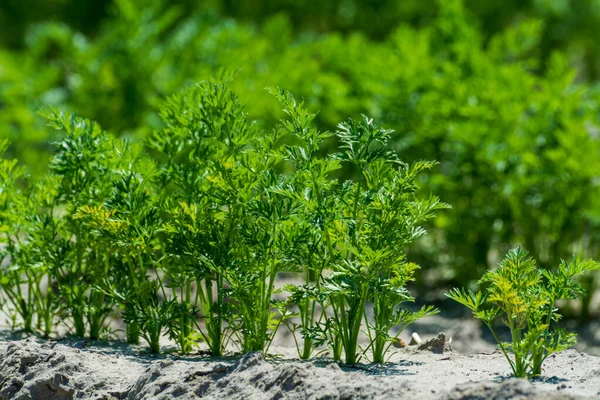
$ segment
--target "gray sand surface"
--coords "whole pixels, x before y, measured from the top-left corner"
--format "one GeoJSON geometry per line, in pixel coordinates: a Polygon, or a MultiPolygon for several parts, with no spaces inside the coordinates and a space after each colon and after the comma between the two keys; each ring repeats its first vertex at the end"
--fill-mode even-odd
{"type": "MultiPolygon", "coordinates": [[[[262,353],[213,359],[201,355],[182,357],[175,354],[155,356],[145,354],[143,348],[131,348],[119,343],[107,344],[78,341],[43,341],[32,339],[0,341],[0,399],[190,399],[195,398],[218,399],[510,399],[567,399],[600,398],[600,358],[571,350],[551,356],[544,365],[544,378],[532,382],[511,378],[508,365],[500,352],[464,354],[452,350],[447,346],[411,346],[398,350],[387,365],[378,367],[365,364],[352,368],[341,367],[324,358],[304,362],[296,359],[292,348],[275,347],[272,352],[281,356],[265,358],[262,353]]],[[[423,339],[430,339],[436,335],[422,335],[423,339]]]]}

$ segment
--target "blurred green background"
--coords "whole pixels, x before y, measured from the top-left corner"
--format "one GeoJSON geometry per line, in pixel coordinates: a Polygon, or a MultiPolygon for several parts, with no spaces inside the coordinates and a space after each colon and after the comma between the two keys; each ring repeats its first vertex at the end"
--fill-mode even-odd
{"type": "MultiPolygon", "coordinates": [[[[332,129],[346,117],[367,113],[383,126],[396,129],[393,146],[404,160],[435,159],[441,163],[421,184],[454,207],[435,220],[427,238],[410,251],[423,267],[420,284],[470,284],[511,247],[521,243],[546,267],[574,254],[599,258],[600,220],[599,184],[600,156],[600,45],[597,29],[600,24],[600,0],[318,0],[212,0],[208,1],[124,0],[1,0],[0,5],[0,137],[9,137],[13,144],[10,151],[28,167],[34,177],[44,172],[55,134],[35,112],[48,104],[99,121],[107,131],[140,140],[161,125],[156,106],[167,96],[214,74],[220,67],[239,70],[234,86],[249,114],[268,130],[282,115],[278,103],[262,88],[278,85],[303,98],[311,110],[321,110],[316,121],[322,129],[332,129]]],[[[590,289],[596,285],[592,276],[584,282],[590,289]]],[[[582,315],[590,313],[586,302],[582,315]]]]}

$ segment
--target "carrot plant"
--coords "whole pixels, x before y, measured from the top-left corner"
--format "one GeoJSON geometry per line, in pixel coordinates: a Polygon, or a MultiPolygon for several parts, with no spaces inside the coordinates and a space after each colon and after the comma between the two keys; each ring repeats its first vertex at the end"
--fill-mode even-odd
{"type": "MultiPolygon", "coordinates": [[[[171,208],[173,219],[165,229],[168,234],[166,268],[171,285],[179,288],[184,303],[189,305],[185,308],[197,307],[203,320],[204,326],[198,329],[199,335],[207,345],[213,357],[222,355],[225,347],[225,324],[230,313],[229,303],[225,302],[227,295],[220,257],[227,258],[227,252],[216,251],[214,255],[206,255],[203,250],[212,246],[228,246],[226,238],[204,235],[206,233],[219,234],[218,230],[210,219],[206,218],[204,204],[198,203],[190,204],[182,203],[171,208]],[[193,284],[195,284],[195,293],[191,293],[193,284]]],[[[182,328],[195,331],[195,320],[191,319],[193,323],[189,325],[182,321],[182,328]]]]}
{"type": "MultiPolygon", "coordinates": [[[[26,182],[26,174],[24,169],[17,166],[16,160],[1,159],[0,164],[0,286],[3,292],[5,303],[1,305],[3,310],[8,312],[13,327],[20,327],[26,333],[40,332],[46,338],[53,332],[56,317],[60,312],[57,306],[57,294],[54,289],[55,282],[53,272],[63,254],[55,254],[58,225],[53,215],[56,209],[57,180],[49,176],[23,189],[19,188],[26,182]]],[[[8,141],[0,141],[0,155],[8,145],[8,141]]]]}
{"type": "Polygon", "coordinates": [[[483,291],[473,292],[456,288],[445,294],[450,298],[469,308],[473,313],[474,317],[483,321],[492,333],[516,377],[536,377],[542,374],[542,365],[549,355],[572,346],[576,343],[576,334],[555,326],[561,317],[556,306],[557,301],[563,299],[576,299],[584,293],[577,280],[577,276],[588,271],[596,271],[600,269],[600,264],[592,260],[582,260],[574,258],[570,261],[561,261],[555,270],[548,270],[537,267],[535,260],[528,256],[527,252],[518,248],[510,251],[497,269],[487,272],[479,282],[487,286],[483,291]],[[505,343],[499,339],[493,324],[499,318],[510,329],[511,343],[505,343]]]}
{"type": "Polygon", "coordinates": [[[113,237],[113,247],[118,260],[113,267],[113,276],[121,277],[115,281],[116,293],[126,301],[119,302],[123,308],[127,326],[127,337],[130,342],[135,342],[137,332],[150,344],[152,351],[158,352],[158,342],[161,335],[161,328],[166,328],[166,322],[161,323],[163,316],[158,316],[160,310],[170,310],[169,305],[164,305],[158,299],[162,286],[161,277],[157,272],[159,253],[155,241],[161,221],[158,200],[152,191],[153,165],[142,158],[137,157],[127,163],[127,168],[120,170],[113,184],[114,189],[106,203],[107,210],[112,214],[111,218],[117,225],[112,225],[116,230],[113,237]]]}
{"type": "Polygon", "coordinates": [[[200,309],[204,327],[198,330],[213,355],[218,356],[223,353],[227,339],[231,334],[233,306],[231,299],[232,280],[243,262],[244,252],[242,244],[241,227],[247,211],[246,206],[253,193],[254,176],[248,167],[243,165],[249,159],[247,152],[255,138],[256,132],[246,117],[242,107],[237,98],[228,88],[230,77],[223,73],[218,79],[202,83],[170,98],[160,112],[167,127],[151,139],[150,148],[158,153],[161,160],[160,184],[166,198],[165,203],[170,219],[163,229],[166,235],[166,253],[170,274],[178,276],[187,303],[191,302],[200,309]]]}
{"type": "Polygon", "coordinates": [[[171,186],[177,195],[171,196],[169,209],[173,219],[164,227],[167,234],[167,252],[182,277],[187,276],[187,292],[191,294],[191,284],[195,282],[195,300],[201,312],[205,327],[199,331],[214,355],[220,355],[224,347],[224,339],[233,334],[238,337],[243,351],[267,350],[281,320],[277,318],[272,299],[277,273],[288,266],[291,252],[304,231],[297,229],[293,217],[297,210],[293,201],[275,189],[283,180],[274,170],[281,159],[277,153],[278,134],[268,135],[255,129],[247,119],[242,106],[228,87],[229,77],[223,74],[219,79],[204,83],[170,99],[162,113],[168,128],[153,138],[150,147],[159,151],[165,160],[163,164],[163,184],[168,191],[171,186]],[[230,333],[225,333],[225,324],[230,333]]]}
{"type": "Polygon", "coordinates": [[[110,253],[105,246],[106,241],[97,241],[86,219],[80,218],[79,209],[100,205],[111,189],[110,173],[114,165],[112,142],[107,134],[95,123],[75,116],[49,109],[41,113],[49,122],[50,126],[63,132],[65,136],[57,145],[57,152],[51,162],[50,172],[58,181],[58,185],[54,207],[65,215],[52,215],[57,219],[54,243],[51,253],[60,254],[61,258],[55,258],[52,271],[60,296],[60,306],[68,312],[72,319],[75,336],[83,337],[87,333],[90,338],[97,339],[112,309],[112,304],[108,302],[104,294],[94,289],[98,282],[109,273],[110,263],[110,253]]]}
{"type": "MultiPolygon", "coordinates": [[[[22,176],[24,172],[23,168],[17,167],[17,160],[2,158],[0,162],[0,232],[1,236],[0,249],[0,285],[3,291],[0,302],[3,306],[7,304],[12,308],[12,325],[16,328],[18,314],[22,319],[24,331],[32,331],[32,312],[26,297],[21,288],[22,280],[21,276],[22,272],[16,260],[20,241],[21,227],[22,220],[19,216],[23,207],[24,197],[20,192],[17,186],[17,182],[22,176]]],[[[0,156],[4,155],[9,145],[8,140],[2,139],[0,143],[0,156]]]]}
{"type": "Polygon", "coordinates": [[[157,175],[155,163],[146,157],[140,146],[133,146],[124,141],[116,144],[115,151],[118,166],[112,175],[112,188],[101,207],[83,207],[78,212],[79,217],[89,219],[96,235],[97,244],[107,240],[112,255],[110,273],[97,289],[111,298],[122,308],[128,341],[135,344],[140,336],[147,342],[152,352],[160,353],[160,337],[167,335],[177,344],[180,352],[184,354],[189,353],[196,342],[195,325],[196,307],[191,303],[189,285],[181,271],[171,268],[163,254],[165,248],[157,239],[163,230],[165,205],[155,191],[157,175]]]}
{"type": "Polygon", "coordinates": [[[63,254],[55,252],[56,246],[57,232],[60,227],[53,216],[56,211],[57,180],[52,177],[46,177],[35,184],[29,192],[29,202],[27,206],[36,212],[27,211],[26,215],[28,220],[27,229],[24,233],[23,247],[29,259],[22,261],[26,267],[24,273],[27,283],[28,291],[32,292],[32,297],[36,304],[35,309],[37,316],[36,328],[44,337],[48,337],[53,332],[56,318],[60,312],[60,307],[57,307],[57,301],[60,297],[55,289],[55,281],[53,272],[61,261],[59,257],[63,254]]]}
{"type": "Polygon", "coordinates": [[[273,294],[275,290],[275,282],[278,272],[291,270],[291,265],[306,237],[306,230],[295,222],[300,211],[293,200],[278,191],[284,183],[271,171],[273,167],[265,155],[262,165],[267,168],[260,175],[256,184],[257,196],[248,203],[248,218],[243,222],[242,231],[243,243],[246,247],[243,261],[233,272],[231,282],[232,292],[240,318],[242,335],[242,351],[267,351],[279,326],[288,315],[276,315],[274,309],[273,294]]]}
{"type": "Polygon", "coordinates": [[[336,212],[335,222],[328,232],[334,247],[339,253],[329,267],[333,272],[325,278],[325,290],[330,300],[333,313],[332,324],[335,334],[333,345],[334,358],[340,357],[340,349],[343,348],[346,363],[351,364],[357,363],[367,349],[361,351],[358,345],[363,319],[367,320],[368,334],[374,362],[382,363],[392,338],[388,332],[397,325],[405,326],[418,318],[436,313],[435,309],[426,306],[414,314],[398,308],[401,303],[413,300],[404,286],[412,277],[416,266],[406,261],[405,247],[426,232],[419,225],[433,216],[434,210],[447,207],[433,196],[425,200],[417,200],[415,178],[419,172],[433,166],[433,162],[420,162],[410,165],[402,163],[386,146],[392,131],[377,127],[370,118],[364,117],[359,121],[348,120],[339,125],[336,134],[341,144],[341,151],[336,158],[356,169],[356,180],[343,182],[337,187],[336,212]],[[372,320],[367,319],[365,308],[368,301],[374,301],[374,314],[372,320]]]}
{"type": "Polygon", "coordinates": [[[312,123],[317,115],[306,110],[303,102],[296,101],[292,94],[279,88],[270,88],[269,92],[279,100],[287,117],[280,122],[283,133],[291,136],[290,143],[285,145],[282,152],[284,160],[291,163],[292,173],[286,184],[279,188],[280,193],[285,194],[302,209],[302,218],[296,219],[298,225],[304,225],[299,229],[305,229],[305,237],[292,261],[303,276],[304,285],[286,285],[285,289],[291,294],[286,302],[298,308],[299,324],[290,319],[285,322],[292,332],[300,359],[307,359],[313,354],[315,343],[322,340],[319,334],[319,325],[325,315],[322,311],[327,307],[326,299],[321,290],[322,274],[335,252],[328,234],[329,226],[334,220],[335,198],[332,191],[334,185],[331,174],[340,168],[339,160],[321,155],[323,143],[333,135],[329,132],[319,131],[312,123]],[[298,341],[297,332],[302,337],[302,345],[298,341]]]}
{"type": "MultiPolygon", "coordinates": [[[[46,274],[46,267],[37,263],[31,251],[29,231],[34,221],[30,220],[29,208],[34,206],[32,199],[32,194],[23,193],[19,186],[19,180],[24,178],[25,170],[17,165],[17,160],[11,159],[0,159],[0,287],[2,287],[4,296],[0,301],[8,306],[9,316],[13,327],[19,326],[26,332],[34,332],[36,315],[44,301],[42,281],[46,274]]],[[[0,140],[0,156],[4,154],[9,144],[7,140],[0,140]]]]}

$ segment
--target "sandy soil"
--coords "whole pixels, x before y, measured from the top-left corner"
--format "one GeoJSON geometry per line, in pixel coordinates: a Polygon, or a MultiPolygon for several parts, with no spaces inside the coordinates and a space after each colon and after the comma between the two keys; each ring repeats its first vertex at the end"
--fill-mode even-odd
{"type": "MultiPolygon", "coordinates": [[[[6,325],[0,324],[0,399],[196,399],[468,399],[472,400],[495,399],[600,399],[600,321],[593,321],[582,327],[574,324],[568,327],[579,332],[579,342],[576,348],[550,357],[544,365],[544,377],[533,382],[511,378],[509,366],[501,353],[496,351],[494,340],[482,324],[468,315],[446,311],[442,314],[420,320],[402,333],[401,338],[409,344],[412,332],[417,332],[424,341],[435,338],[443,331],[452,344],[441,346],[409,346],[397,351],[387,365],[378,367],[365,364],[353,368],[341,367],[325,357],[307,361],[297,360],[289,330],[280,329],[270,353],[278,356],[265,357],[259,353],[237,355],[216,359],[198,354],[187,357],[178,356],[174,351],[174,345],[165,340],[163,348],[168,354],[159,356],[149,355],[145,346],[130,347],[121,341],[99,342],[66,339],[45,341],[34,338],[23,338],[10,331],[6,325]]],[[[116,319],[113,323],[115,329],[124,328],[116,319]]]]}
{"type": "MultiPolygon", "coordinates": [[[[429,399],[567,399],[600,398],[600,359],[571,349],[550,357],[545,365],[544,378],[531,382],[510,377],[508,364],[499,352],[463,354],[444,346],[409,346],[398,351],[387,365],[379,367],[363,365],[353,368],[341,367],[324,358],[304,362],[294,359],[293,348],[275,347],[272,352],[281,356],[266,359],[261,352],[215,359],[199,355],[184,357],[173,354],[155,357],[145,354],[143,348],[132,348],[119,343],[95,343],[83,341],[44,341],[32,339],[11,340],[6,333],[0,343],[0,399],[190,399],[199,397],[210,399],[429,399]]],[[[434,339],[435,335],[422,335],[423,339],[434,339]]]]}

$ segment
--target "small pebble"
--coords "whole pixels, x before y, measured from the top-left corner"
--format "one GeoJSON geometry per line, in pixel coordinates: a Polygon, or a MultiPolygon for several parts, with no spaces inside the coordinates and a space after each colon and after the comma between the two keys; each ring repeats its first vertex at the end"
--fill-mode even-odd
{"type": "Polygon", "coordinates": [[[417,345],[421,344],[422,341],[418,333],[414,332],[411,336],[411,340],[409,343],[409,345],[414,346],[412,345],[417,345]]]}

